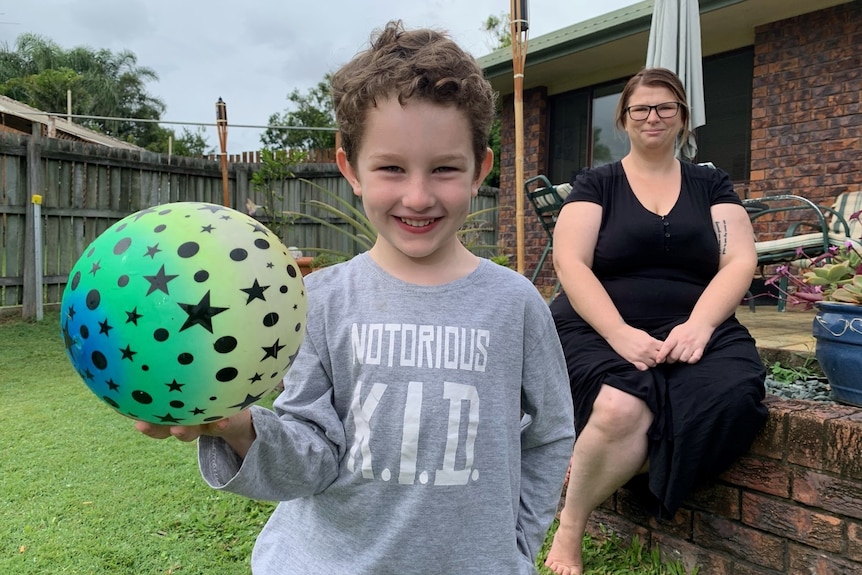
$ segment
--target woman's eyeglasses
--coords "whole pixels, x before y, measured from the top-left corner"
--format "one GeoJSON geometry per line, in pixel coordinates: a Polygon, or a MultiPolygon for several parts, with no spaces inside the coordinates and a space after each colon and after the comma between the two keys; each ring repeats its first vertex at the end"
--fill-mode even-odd
{"type": "Polygon", "coordinates": [[[655,110],[659,118],[664,119],[674,118],[678,113],[683,104],[679,102],[667,102],[651,106],[647,105],[639,105],[629,106],[626,110],[632,120],[637,121],[646,120],[649,116],[651,111],[655,110]]]}

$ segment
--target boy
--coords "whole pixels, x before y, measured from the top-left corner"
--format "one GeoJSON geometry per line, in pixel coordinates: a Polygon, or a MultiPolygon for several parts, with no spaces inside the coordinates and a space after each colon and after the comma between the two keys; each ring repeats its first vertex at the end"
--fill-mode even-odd
{"type": "Polygon", "coordinates": [[[474,60],[443,35],[430,30],[404,31],[399,23],[389,23],[365,50],[333,76],[333,96],[343,144],[336,161],[379,233],[372,250],[306,277],[309,309],[306,337],[272,411],[255,407],[208,426],[167,428],[137,422],[138,429],[154,437],[198,438],[201,473],[211,486],[254,498],[281,501],[256,542],[251,562],[255,574],[534,574],[534,561],[556,509],[573,442],[573,416],[566,366],[548,307],[527,278],[468,252],[456,235],[493,160],[486,138],[494,113],[494,94],[474,60]]]}

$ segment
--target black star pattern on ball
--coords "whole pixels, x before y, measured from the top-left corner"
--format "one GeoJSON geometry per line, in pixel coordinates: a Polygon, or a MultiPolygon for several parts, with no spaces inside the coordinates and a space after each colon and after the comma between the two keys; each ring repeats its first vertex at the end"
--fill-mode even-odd
{"type": "Polygon", "coordinates": [[[232,219],[230,215],[224,215],[220,217],[221,220],[225,220],[226,221],[232,219]]]}
{"type": "Polygon", "coordinates": [[[258,381],[262,381],[262,374],[258,373],[255,373],[253,377],[249,378],[249,382],[252,384],[258,381]]]}
{"type": "Polygon", "coordinates": [[[282,349],[287,345],[279,345],[279,339],[276,339],[275,343],[269,347],[261,347],[265,352],[264,357],[259,361],[263,361],[270,357],[277,359],[278,352],[282,349]]]}
{"type": "Polygon", "coordinates": [[[73,320],[76,313],[76,312],[73,305],[70,305],[68,310],[67,312],[67,316],[69,320],[73,320]]]}
{"type": "Polygon", "coordinates": [[[157,290],[161,291],[166,294],[170,295],[168,288],[167,283],[178,277],[178,275],[166,275],[164,265],[162,265],[156,275],[144,276],[145,279],[150,282],[150,287],[147,292],[147,296],[157,290]]]}
{"type": "Polygon", "coordinates": [[[201,228],[201,233],[207,232],[205,233],[211,233],[215,228],[211,225],[207,224],[209,225],[203,226],[201,228]]]}
{"type": "Polygon", "coordinates": [[[245,399],[242,402],[228,407],[232,408],[237,408],[244,409],[261,399],[266,392],[265,391],[254,397],[253,395],[247,394],[245,399]]]}
{"type": "Polygon", "coordinates": [[[145,257],[149,256],[151,259],[155,259],[154,258],[157,253],[162,251],[158,246],[158,242],[156,245],[147,247],[147,251],[144,255],[144,258],[145,257]]]}
{"type": "Polygon", "coordinates": [[[130,361],[134,361],[133,356],[139,352],[131,350],[130,345],[127,344],[126,349],[120,348],[122,355],[122,360],[129,359],[130,361]]]}
{"type": "Polygon", "coordinates": [[[212,204],[210,205],[206,205],[198,209],[201,211],[207,210],[214,214],[220,211],[222,211],[225,209],[223,207],[212,204]]]}
{"type": "Polygon", "coordinates": [[[151,207],[139,211],[134,214],[135,219],[135,223],[136,222],[142,217],[147,214],[151,213],[155,213],[155,209],[151,207]]]}
{"type": "Polygon", "coordinates": [[[137,313],[137,308],[135,307],[132,311],[128,312],[129,311],[125,312],[127,316],[127,319],[125,323],[132,323],[137,326],[137,320],[144,316],[140,315],[142,314],[137,313]]]}
{"type": "Polygon", "coordinates": [[[106,385],[108,386],[111,391],[116,391],[119,389],[119,385],[112,380],[114,379],[110,379],[106,381],[106,385]]]}
{"type": "Polygon", "coordinates": [[[267,232],[268,231],[266,227],[256,222],[253,223],[249,221],[248,226],[249,224],[252,228],[254,232],[258,232],[266,234],[267,232]]]}
{"type": "Polygon", "coordinates": [[[82,375],[85,379],[90,380],[91,380],[94,378],[93,374],[88,370],[90,369],[86,369],[84,373],[82,375]]]}
{"type": "Polygon", "coordinates": [[[263,301],[267,301],[262,293],[271,286],[261,286],[256,278],[253,284],[250,288],[241,288],[241,291],[245,292],[249,296],[246,303],[248,304],[255,299],[259,299],[263,301]]]}
{"type": "Polygon", "coordinates": [[[202,409],[195,407],[195,409],[189,411],[194,415],[206,414],[205,413],[206,409],[202,409]]]}
{"type": "Polygon", "coordinates": [[[64,341],[65,347],[67,351],[74,345],[74,340],[71,336],[68,330],[68,321],[63,326],[62,330],[64,341]]]}
{"type": "Polygon", "coordinates": [[[100,263],[100,259],[99,261],[94,262],[89,273],[94,276],[95,276],[97,272],[101,269],[100,263]]]}
{"type": "Polygon", "coordinates": [[[213,333],[212,324],[212,318],[216,315],[230,308],[222,307],[215,307],[210,305],[210,293],[208,290],[197,304],[177,303],[188,315],[188,317],[179,331],[181,331],[198,324],[211,333],[213,333]]]}
{"type": "Polygon", "coordinates": [[[166,383],[165,385],[169,388],[169,392],[178,391],[178,392],[182,392],[182,388],[185,384],[178,383],[175,379],[170,383],[166,383]]]}
{"type": "Polygon", "coordinates": [[[272,269],[274,266],[275,265],[271,262],[268,262],[266,265],[266,266],[268,269],[272,269]]]}
{"type": "Polygon", "coordinates": [[[156,415],[160,420],[161,423],[178,423],[184,419],[174,417],[169,412],[164,415],[156,415]]]}
{"type": "Polygon", "coordinates": [[[109,325],[107,317],[103,322],[98,322],[100,327],[99,333],[108,336],[111,329],[113,329],[113,326],[109,325]]]}

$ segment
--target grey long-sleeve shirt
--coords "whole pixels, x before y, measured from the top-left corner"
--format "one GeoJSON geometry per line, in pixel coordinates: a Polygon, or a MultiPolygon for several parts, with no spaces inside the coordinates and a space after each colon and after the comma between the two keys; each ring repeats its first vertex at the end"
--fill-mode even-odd
{"type": "Polygon", "coordinates": [[[259,536],[251,560],[255,575],[284,574],[529,574],[556,509],[574,438],[572,406],[565,362],[547,305],[525,277],[484,259],[469,276],[441,286],[417,286],[392,278],[365,254],[307,277],[308,317],[306,336],[273,411],[252,407],[257,439],[243,461],[221,440],[205,437],[198,443],[201,472],[211,486],[254,498],[281,501],[259,536]]]}

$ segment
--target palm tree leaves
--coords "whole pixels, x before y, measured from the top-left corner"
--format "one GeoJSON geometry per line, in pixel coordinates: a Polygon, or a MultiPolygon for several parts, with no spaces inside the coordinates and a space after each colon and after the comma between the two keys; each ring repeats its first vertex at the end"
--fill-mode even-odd
{"type": "MultiPolygon", "coordinates": [[[[106,49],[95,50],[81,46],[66,50],[54,42],[38,35],[26,33],[19,36],[12,47],[4,43],[0,49],[0,93],[33,107],[60,115],[66,113],[67,89],[72,93],[72,114],[116,118],[130,117],[158,120],[165,111],[165,103],[147,92],[146,83],[158,80],[158,75],[152,68],[138,65],[136,54],[127,50],[114,53],[106,49]]],[[[95,119],[84,123],[89,127],[121,139],[147,145],[141,142],[156,126],[115,120],[95,119]]]]}

